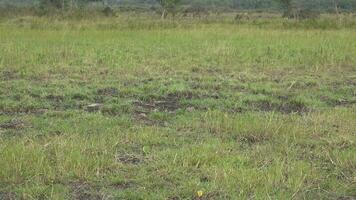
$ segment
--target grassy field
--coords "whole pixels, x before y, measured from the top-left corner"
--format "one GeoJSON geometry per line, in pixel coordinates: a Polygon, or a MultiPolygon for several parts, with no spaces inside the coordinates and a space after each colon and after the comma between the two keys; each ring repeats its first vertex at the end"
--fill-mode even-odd
{"type": "Polygon", "coordinates": [[[327,25],[306,28],[303,22],[278,22],[256,21],[239,24],[214,22],[204,23],[183,21],[127,20],[118,17],[91,21],[77,20],[65,20],[26,17],[0,20],[0,199],[165,199],[169,200],[190,199],[356,199],[356,28],[345,26],[328,28],[327,25]]]}

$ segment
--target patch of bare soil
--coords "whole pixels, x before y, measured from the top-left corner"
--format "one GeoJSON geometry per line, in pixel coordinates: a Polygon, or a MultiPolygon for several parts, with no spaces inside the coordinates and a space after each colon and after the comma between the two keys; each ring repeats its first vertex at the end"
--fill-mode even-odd
{"type": "Polygon", "coordinates": [[[2,123],[0,123],[0,128],[7,129],[13,129],[17,130],[22,129],[25,127],[25,124],[23,120],[17,119],[13,119],[6,122],[2,123]]]}
{"type": "Polygon", "coordinates": [[[131,143],[130,148],[124,148],[119,150],[116,157],[118,162],[125,164],[136,165],[138,165],[144,162],[145,158],[144,153],[142,147],[136,144],[132,144],[131,143]]]}
{"type": "Polygon", "coordinates": [[[337,200],[355,200],[356,199],[356,195],[354,196],[345,196],[337,198],[337,200]]]}
{"type": "Polygon", "coordinates": [[[5,109],[7,108],[3,109],[0,108],[0,115],[20,115],[29,114],[40,115],[44,114],[47,110],[48,109],[29,108],[23,107],[24,108],[5,109]]]}
{"type": "Polygon", "coordinates": [[[18,198],[15,193],[7,192],[0,192],[0,200],[14,200],[18,199],[18,198]]]}
{"type": "Polygon", "coordinates": [[[97,94],[101,96],[118,96],[119,94],[119,90],[117,88],[111,87],[106,87],[108,88],[99,89],[97,90],[97,94]]]}
{"type": "Polygon", "coordinates": [[[117,156],[117,160],[122,163],[127,164],[137,165],[141,163],[142,161],[140,157],[141,156],[139,156],[135,154],[126,153],[122,153],[117,156]]]}
{"type": "Polygon", "coordinates": [[[294,101],[290,101],[284,102],[280,104],[271,102],[266,100],[262,100],[264,101],[259,101],[249,102],[250,105],[256,109],[260,111],[268,112],[275,111],[280,112],[286,114],[290,114],[295,113],[302,114],[310,111],[309,110],[307,107],[307,106],[300,102],[294,101]]]}
{"type": "Polygon", "coordinates": [[[322,98],[327,104],[333,107],[337,107],[340,106],[345,107],[349,106],[354,105],[356,104],[356,100],[353,101],[344,99],[340,99],[336,100],[327,98],[322,98]]]}
{"type": "Polygon", "coordinates": [[[72,183],[70,187],[72,191],[71,194],[71,199],[78,200],[96,200],[103,199],[104,195],[100,193],[99,188],[92,186],[87,183],[75,182],[77,183],[72,183]]]}
{"type": "Polygon", "coordinates": [[[18,79],[19,77],[16,71],[12,70],[5,70],[1,72],[0,75],[0,80],[4,80],[7,81],[15,79],[18,79]]]}
{"type": "Polygon", "coordinates": [[[136,101],[132,104],[134,104],[134,113],[133,117],[136,121],[140,121],[147,125],[157,125],[164,126],[165,123],[161,121],[151,119],[147,116],[150,114],[148,113],[160,111],[158,112],[164,112],[174,114],[177,110],[183,108],[184,106],[179,102],[182,100],[191,98],[191,94],[186,94],[182,95],[178,94],[171,94],[167,96],[157,99],[150,100],[146,101],[136,101]]]}
{"type": "Polygon", "coordinates": [[[181,108],[180,102],[179,102],[181,98],[179,96],[169,95],[166,97],[164,97],[156,100],[144,101],[135,101],[134,104],[136,108],[137,111],[142,111],[142,113],[145,113],[155,111],[169,112],[173,112],[181,108]]]}
{"type": "Polygon", "coordinates": [[[298,113],[300,114],[308,112],[309,110],[306,105],[300,102],[293,101],[289,101],[291,102],[284,103],[281,105],[279,105],[277,110],[280,112],[287,114],[294,113],[298,113]]]}

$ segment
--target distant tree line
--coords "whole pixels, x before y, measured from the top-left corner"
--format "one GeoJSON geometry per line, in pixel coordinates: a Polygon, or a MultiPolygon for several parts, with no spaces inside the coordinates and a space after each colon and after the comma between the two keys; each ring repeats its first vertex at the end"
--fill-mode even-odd
{"type": "MultiPolygon", "coordinates": [[[[265,9],[273,10],[280,9],[281,5],[279,0],[179,0],[180,5],[183,5],[195,7],[221,8],[226,8],[246,10],[250,9],[257,10],[267,10],[265,9]]],[[[333,11],[335,7],[335,3],[338,4],[340,10],[356,10],[356,0],[290,0],[290,3],[297,5],[305,9],[324,11],[333,11]]],[[[153,5],[157,4],[157,0],[112,0],[113,4],[118,5],[153,5]]]]}
{"type": "Polygon", "coordinates": [[[285,17],[293,17],[299,15],[301,15],[306,12],[333,12],[337,13],[345,11],[356,11],[356,0],[0,0],[0,5],[33,5],[44,9],[51,8],[62,10],[66,10],[78,8],[82,8],[89,5],[102,6],[108,11],[114,7],[143,7],[160,10],[162,18],[166,18],[167,14],[176,12],[178,8],[185,8],[199,10],[219,9],[226,10],[230,9],[237,10],[259,10],[263,11],[274,10],[282,10],[285,17]]]}

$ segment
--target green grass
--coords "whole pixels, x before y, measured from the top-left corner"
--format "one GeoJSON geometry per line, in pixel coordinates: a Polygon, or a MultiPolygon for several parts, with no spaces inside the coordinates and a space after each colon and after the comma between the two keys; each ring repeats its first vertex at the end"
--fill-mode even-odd
{"type": "Polygon", "coordinates": [[[79,20],[62,20],[31,17],[1,20],[0,33],[0,199],[352,199],[356,198],[356,131],[356,30],[347,26],[337,28],[307,27],[301,22],[265,21],[262,25],[252,21],[239,24],[216,22],[162,21],[120,17],[91,21],[79,20]],[[97,111],[91,113],[87,106],[94,103],[100,103],[97,111]],[[203,191],[203,197],[197,197],[197,191],[203,191]]]}

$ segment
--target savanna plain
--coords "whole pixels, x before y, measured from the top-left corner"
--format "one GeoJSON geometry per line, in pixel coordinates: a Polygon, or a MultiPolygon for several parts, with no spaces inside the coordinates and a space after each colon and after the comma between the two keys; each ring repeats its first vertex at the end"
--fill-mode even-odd
{"type": "Polygon", "coordinates": [[[356,19],[297,21],[285,19],[259,19],[240,22],[210,20],[162,20],[141,16],[122,16],[84,20],[31,17],[5,18],[0,20],[0,199],[234,199],[356,199],[356,19]]]}

